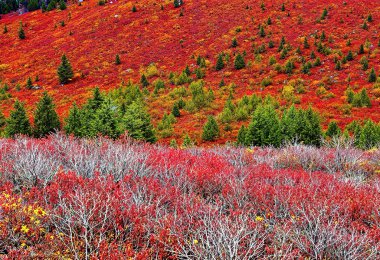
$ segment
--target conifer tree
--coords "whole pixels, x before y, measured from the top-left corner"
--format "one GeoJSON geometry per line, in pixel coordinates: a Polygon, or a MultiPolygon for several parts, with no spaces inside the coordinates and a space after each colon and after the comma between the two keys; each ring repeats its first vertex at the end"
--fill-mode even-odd
{"type": "Polygon", "coordinates": [[[123,118],[123,123],[124,129],[128,131],[128,135],[135,139],[140,140],[144,140],[151,143],[155,143],[156,139],[153,126],[151,123],[150,115],[147,113],[145,108],[141,101],[136,101],[131,104],[127,109],[123,118]]]}
{"type": "Polygon", "coordinates": [[[209,116],[208,119],[203,128],[202,139],[202,140],[207,141],[214,141],[219,135],[219,128],[215,119],[213,116],[209,116]]]}
{"type": "Polygon", "coordinates": [[[245,140],[246,145],[262,146],[266,146],[271,145],[278,147],[282,142],[282,138],[280,130],[280,122],[277,113],[274,108],[271,104],[263,105],[258,106],[254,112],[252,120],[248,127],[246,135],[245,140]]]}
{"type": "Polygon", "coordinates": [[[33,11],[39,9],[38,0],[30,0],[27,6],[28,10],[29,11],[33,11]]]}
{"type": "Polygon", "coordinates": [[[326,132],[326,136],[331,137],[329,138],[335,137],[339,137],[341,134],[341,130],[338,125],[336,121],[331,121],[328,126],[328,128],[326,132]]]}
{"type": "Polygon", "coordinates": [[[25,37],[25,32],[24,31],[22,22],[20,22],[20,25],[18,33],[19,39],[25,39],[26,35],[25,37]]]}
{"type": "Polygon", "coordinates": [[[17,136],[18,134],[25,135],[30,135],[31,133],[31,128],[29,120],[24,107],[24,106],[25,105],[17,100],[16,101],[14,105],[14,109],[10,112],[10,116],[7,120],[7,124],[5,129],[5,133],[7,137],[9,137],[14,138],[16,134],[17,136]]]}
{"type": "Polygon", "coordinates": [[[7,28],[6,24],[4,25],[3,34],[6,34],[8,32],[8,28],[7,28]]]}
{"type": "Polygon", "coordinates": [[[307,37],[304,38],[304,43],[303,44],[305,49],[309,49],[310,47],[309,43],[308,42],[307,37]]]}
{"type": "Polygon", "coordinates": [[[306,111],[302,110],[299,111],[300,121],[301,122],[299,126],[300,127],[299,131],[300,139],[304,144],[309,145],[313,145],[319,147],[321,143],[322,130],[321,127],[319,115],[315,111],[314,112],[310,106],[306,111]]]}
{"type": "Polygon", "coordinates": [[[245,62],[243,56],[239,53],[238,53],[235,59],[234,64],[235,69],[238,70],[243,69],[245,66],[245,62]]]}
{"type": "Polygon", "coordinates": [[[115,60],[115,64],[117,65],[121,64],[121,62],[119,54],[116,54],[115,60]]]}
{"type": "Polygon", "coordinates": [[[359,148],[364,149],[370,149],[375,147],[379,145],[380,143],[380,126],[375,124],[372,120],[367,120],[360,132],[358,143],[359,148]]]}
{"type": "Polygon", "coordinates": [[[243,124],[239,130],[237,138],[237,145],[244,145],[246,144],[245,139],[246,133],[246,129],[244,125],[243,124]]]}
{"type": "Polygon", "coordinates": [[[235,48],[236,47],[238,46],[238,43],[236,38],[233,38],[232,40],[231,47],[235,48]]]}
{"type": "Polygon", "coordinates": [[[71,65],[67,58],[65,54],[63,55],[62,55],[60,67],[59,65],[57,72],[59,79],[60,84],[64,84],[68,83],[70,79],[72,79],[74,75],[73,72],[71,65]]]}
{"type": "Polygon", "coordinates": [[[376,82],[377,78],[374,68],[371,69],[373,70],[371,70],[368,78],[368,82],[369,82],[371,83],[376,82]]]}
{"type": "Polygon", "coordinates": [[[364,45],[362,44],[361,43],[358,54],[364,54],[364,45]]]}
{"type": "Polygon", "coordinates": [[[31,77],[28,77],[27,83],[26,84],[26,88],[30,90],[31,89],[33,88],[33,85],[31,77]]]}
{"type": "Polygon", "coordinates": [[[363,88],[360,93],[360,95],[361,105],[367,107],[371,107],[371,102],[369,97],[365,88],[363,88]]]}
{"type": "Polygon", "coordinates": [[[194,143],[193,142],[189,136],[190,135],[186,134],[183,140],[182,147],[187,148],[193,146],[194,143]]]}
{"type": "Polygon", "coordinates": [[[77,106],[75,102],[70,110],[68,116],[65,120],[66,125],[65,123],[64,129],[65,133],[69,135],[72,134],[77,137],[81,137],[84,136],[81,131],[82,129],[83,124],[82,121],[82,115],[80,110],[77,106]]]}
{"type": "Polygon", "coordinates": [[[38,103],[36,109],[34,113],[34,130],[33,128],[34,136],[38,138],[44,137],[50,133],[57,131],[55,130],[60,130],[60,122],[57,114],[55,110],[55,106],[52,99],[47,92],[44,92],[42,97],[38,103]]]}
{"type": "Polygon", "coordinates": [[[149,83],[145,75],[146,74],[142,74],[140,81],[140,83],[141,83],[143,87],[145,87],[149,86],[149,83]]]}
{"type": "Polygon", "coordinates": [[[0,136],[4,135],[3,134],[3,131],[6,125],[6,119],[1,109],[0,112],[0,136]]]}
{"type": "Polygon", "coordinates": [[[219,53],[216,65],[216,67],[215,67],[217,71],[221,70],[225,67],[224,66],[223,56],[220,54],[219,53]]]}
{"type": "Polygon", "coordinates": [[[174,7],[177,8],[181,6],[183,2],[183,0],[174,0],[174,7]]]}
{"type": "Polygon", "coordinates": [[[93,94],[92,98],[89,99],[87,105],[90,110],[92,110],[92,112],[96,112],[102,105],[104,101],[104,98],[100,91],[99,87],[95,87],[94,91],[93,89],[93,94]]]}
{"type": "Polygon", "coordinates": [[[60,0],[59,3],[59,9],[61,10],[65,10],[67,8],[66,4],[64,0],[60,0]]]}
{"type": "Polygon", "coordinates": [[[174,115],[172,116],[179,117],[180,117],[180,110],[177,102],[175,103],[174,104],[172,110],[172,112],[170,112],[174,115]]]}
{"type": "Polygon", "coordinates": [[[92,123],[93,123],[93,127],[96,133],[110,138],[115,139],[119,137],[121,133],[119,126],[118,117],[116,108],[116,104],[115,106],[110,99],[108,99],[103,102],[101,106],[97,111],[94,119],[92,123]]]}

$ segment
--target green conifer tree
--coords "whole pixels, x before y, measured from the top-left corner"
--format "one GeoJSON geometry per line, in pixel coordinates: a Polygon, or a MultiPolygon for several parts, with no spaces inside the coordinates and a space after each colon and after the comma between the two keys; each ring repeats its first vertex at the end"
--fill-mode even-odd
{"type": "Polygon", "coordinates": [[[63,54],[61,59],[61,63],[57,70],[57,72],[59,79],[60,84],[66,84],[68,83],[70,79],[72,79],[74,75],[73,72],[71,65],[67,58],[65,54],[63,54]]]}
{"type": "Polygon", "coordinates": [[[55,110],[55,106],[53,102],[53,99],[49,96],[47,92],[44,92],[43,95],[37,105],[37,107],[34,113],[34,125],[33,132],[35,137],[39,138],[44,137],[50,133],[60,130],[60,122],[57,114],[55,110]]]}
{"type": "Polygon", "coordinates": [[[215,67],[217,71],[221,70],[225,67],[224,66],[223,56],[220,54],[219,53],[216,65],[216,67],[215,67]]]}
{"type": "Polygon", "coordinates": [[[31,128],[28,116],[27,115],[24,106],[25,105],[17,100],[16,101],[14,105],[14,109],[10,112],[10,116],[7,120],[7,124],[5,129],[5,133],[7,137],[15,138],[14,137],[19,134],[24,135],[30,135],[31,133],[31,128]]]}
{"type": "Polygon", "coordinates": [[[341,130],[338,125],[336,121],[331,121],[328,126],[328,128],[325,134],[327,134],[325,135],[331,138],[335,137],[339,137],[341,134],[341,130]]]}
{"type": "Polygon", "coordinates": [[[214,141],[219,135],[219,128],[217,123],[214,117],[213,116],[209,116],[208,119],[203,128],[202,139],[202,140],[207,141],[214,141]]]}
{"type": "Polygon", "coordinates": [[[234,64],[235,69],[238,70],[243,69],[245,66],[245,62],[243,56],[239,53],[238,53],[235,59],[234,64]]]}
{"type": "Polygon", "coordinates": [[[71,134],[75,136],[76,137],[80,137],[85,136],[82,132],[83,122],[81,110],[77,107],[76,103],[74,103],[71,109],[70,109],[68,117],[65,119],[65,123],[64,130],[66,134],[71,135],[71,134]]]}

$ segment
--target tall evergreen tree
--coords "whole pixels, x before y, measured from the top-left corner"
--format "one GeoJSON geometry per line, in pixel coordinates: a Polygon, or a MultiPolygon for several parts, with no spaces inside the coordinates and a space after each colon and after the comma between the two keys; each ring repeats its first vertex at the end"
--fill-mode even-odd
{"type": "Polygon", "coordinates": [[[64,54],[61,59],[61,63],[59,67],[58,68],[57,72],[59,79],[60,84],[64,84],[68,83],[70,79],[72,79],[74,75],[73,72],[71,65],[67,58],[65,54],[64,54]]]}
{"type": "Polygon", "coordinates": [[[170,112],[174,115],[172,116],[179,117],[180,117],[180,111],[178,103],[176,103],[178,102],[174,103],[172,110],[172,112],[170,112]]]}
{"type": "Polygon", "coordinates": [[[26,88],[30,90],[31,89],[33,88],[33,85],[31,77],[28,77],[26,85],[26,88]]]}
{"type": "Polygon", "coordinates": [[[27,6],[28,10],[29,11],[33,11],[39,9],[39,7],[38,0],[30,0],[27,6]]]}
{"type": "Polygon", "coordinates": [[[77,137],[81,137],[84,136],[81,130],[82,130],[83,123],[82,120],[82,115],[80,110],[77,106],[75,102],[70,110],[68,116],[65,120],[65,123],[64,130],[66,134],[72,134],[77,137]]]}
{"type": "Polygon", "coordinates": [[[202,140],[207,141],[214,141],[219,135],[219,128],[215,119],[213,116],[209,116],[208,119],[203,128],[202,136],[202,140]]]}
{"type": "Polygon", "coordinates": [[[106,136],[115,139],[119,137],[121,133],[119,126],[117,106],[113,104],[111,100],[109,99],[108,99],[103,102],[101,106],[97,111],[95,116],[95,120],[92,123],[94,124],[94,128],[97,134],[101,134],[102,136],[106,136]]]}
{"type": "Polygon", "coordinates": [[[65,10],[67,8],[66,5],[65,1],[64,0],[60,0],[59,3],[59,9],[61,10],[65,10]]]}
{"type": "Polygon", "coordinates": [[[7,120],[7,123],[5,131],[6,136],[9,137],[14,138],[16,134],[17,136],[18,134],[25,135],[30,135],[32,131],[31,132],[31,128],[28,116],[27,117],[26,111],[24,107],[24,104],[17,100],[16,101],[14,105],[14,109],[10,112],[10,116],[7,120]]]}
{"type": "Polygon", "coordinates": [[[123,118],[123,124],[124,128],[128,131],[128,135],[135,139],[140,140],[144,140],[151,143],[155,143],[156,139],[153,126],[151,123],[150,115],[146,111],[144,106],[141,102],[137,101],[131,104],[127,109],[123,118]]]}
{"type": "Polygon", "coordinates": [[[50,133],[57,131],[55,130],[60,130],[60,122],[57,114],[55,110],[55,106],[53,102],[53,99],[49,96],[47,92],[44,92],[42,97],[38,103],[34,115],[34,127],[33,131],[35,137],[39,138],[40,137],[44,137],[50,133]]]}
{"type": "Polygon", "coordinates": [[[280,130],[280,123],[279,118],[275,109],[273,105],[268,104],[263,106],[259,105],[254,112],[252,120],[248,127],[246,135],[245,142],[248,145],[261,146],[265,146],[272,145],[277,147],[281,144],[282,138],[280,130]]]}
{"type": "Polygon", "coordinates": [[[246,133],[246,128],[243,124],[239,130],[237,138],[237,145],[246,145],[245,139],[246,133]]]}
{"type": "Polygon", "coordinates": [[[101,107],[103,102],[104,102],[104,98],[100,91],[99,87],[95,87],[93,91],[93,95],[92,98],[89,99],[87,103],[89,109],[90,109],[94,112],[95,112],[101,107]]]}
{"type": "Polygon", "coordinates": [[[322,130],[320,122],[320,118],[317,112],[315,112],[310,106],[306,111],[302,110],[299,111],[299,116],[301,117],[300,122],[301,122],[299,131],[300,139],[304,144],[309,145],[313,145],[319,147],[321,143],[322,130]]]}
{"type": "Polygon", "coordinates": [[[143,87],[145,87],[149,86],[149,83],[145,75],[146,74],[142,74],[140,82],[141,83],[143,87]]]}
{"type": "Polygon", "coordinates": [[[361,130],[358,143],[358,146],[363,149],[370,149],[375,147],[379,147],[380,143],[380,126],[375,124],[372,120],[367,120],[367,122],[366,122],[361,130]]]}

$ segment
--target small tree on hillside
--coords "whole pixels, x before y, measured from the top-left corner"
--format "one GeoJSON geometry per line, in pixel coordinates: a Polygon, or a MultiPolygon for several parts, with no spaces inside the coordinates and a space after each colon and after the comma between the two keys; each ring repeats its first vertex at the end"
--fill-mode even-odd
{"type": "Polygon", "coordinates": [[[216,65],[216,70],[218,71],[223,69],[224,67],[224,65],[223,56],[220,54],[219,53],[216,65]]]}
{"type": "Polygon", "coordinates": [[[20,25],[18,33],[19,39],[25,39],[26,35],[25,37],[25,32],[24,31],[22,22],[20,22],[20,25]]]}
{"type": "Polygon", "coordinates": [[[245,67],[245,62],[243,57],[239,52],[236,57],[234,62],[234,66],[236,70],[239,70],[245,67]]]}
{"type": "Polygon", "coordinates": [[[202,139],[202,140],[207,141],[214,141],[219,135],[219,128],[215,119],[213,116],[209,116],[207,121],[203,128],[202,139]]]}
{"type": "Polygon", "coordinates": [[[368,78],[368,82],[369,82],[371,83],[376,82],[377,78],[374,68],[371,69],[373,70],[371,70],[368,78]]]}
{"type": "Polygon", "coordinates": [[[177,8],[181,6],[183,4],[183,0],[174,0],[174,7],[177,8]]]}
{"type": "Polygon", "coordinates": [[[67,58],[65,54],[64,54],[61,59],[61,63],[59,67],[58,68],[57,72],[59,79],[60,84],[64,84],[68,83],[70,79],[72,79],[74,75],[73,72],[71,65],[67,58]]]}

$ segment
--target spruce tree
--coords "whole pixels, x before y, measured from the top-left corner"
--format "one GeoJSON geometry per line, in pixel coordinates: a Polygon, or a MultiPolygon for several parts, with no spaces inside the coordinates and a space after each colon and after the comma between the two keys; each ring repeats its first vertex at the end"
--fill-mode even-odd
{"type": "Polygon", "coordinates": [[[364,54],[364,45],[362,44],[361,43],[358,54],[364,54]]]}
{"type": "Polygon", "coordinates": [[[361,130],[358,143],[359,148],[364,149],[370,149],[375,147],[379,145],[380,143],[380,126],[375,124],[372,120],[367,120],[362,129],[361,130]]]}
{"type": "Polygon", "coordinates": [[[365,88],[363,88],[360,93],[360,95],[361,105],[367,107],[371,107],[371,102],[369,97],[365,88]]]}
{"type": "Polygon", "coordinates": [[[20,22],[20,27],[19,28],[18,35],[19,39],[25,39],[26,35],[25,37],[25,32],[24,31],[22,22],[20,22]]]}
{"type": "Polygon", "coordinates": [[[174,7],[177,8],[181,6],[183,2],[183,0],[174,0],[174,7]]]}
{"type": "Polygon", "coordinates": [[[193,146],[193,142],[189,136],[190,135],[186,134],[183,140],[182,147],[187,148],[193,146]]]}
{"type": "Polygon", "coordinates": [[[278,116],[273,105],[269,104],[262,106],[263,105],[258,106],[254,112],[252,120],[248,127],[246,135],[245,140],[246,145],[263,146],[267,146],[272,145],[277,147],[281,144],[282,140],[279,117],[278,116]]]}
{"type": "Polygon", "coordinates": [[[8,31],[8,29],[6,25],[4,25],[3,34],[6,34],[8,31]]]}
{"type": "Polygon", "coordinates": [[[27,83],[26,84],[26,88],[30,90],[31,89],[33,88],[33,85],[31,77],[28,77],[27,83]]]}
{"type": "Polygon", "coordinates": [[[75,102],[70,110],[68,116],[65,120],[65,124],[64,129],[65,133],[69,135],[72,134],[76,137],[80,137],[84,136],[82,132],[81,133],[82,127],[82,115],[80,110],[77,106],[75,102]]]}
{"type": "Polygon", "coordinates": [[[0,136],[3,136],[3,131],[6,125],[6,119],[1,109],[0,111],[0,136]]]}
{"type": "Polygon", "coordinates": [[[371,69],[373,70],[371,70],[368,78],[368,82],[369,82],[371,83],[376,82],[377,78],[374,68],[371,69]]]}
{"type": "Polygon", "coordinates": [[[121,62],[119,54],[116,54],[115,60],[115,64],[117,65],[121,64],[121,62]]]}
{"type": "Polygon", "coordinates": [[[235,69],[238,70],[243,69],[245,66],[245,62],[243,56],[239,53],[238,53],[235,59],[234,64],[235,69]]]}
{"type": "Polygon", "coordinates": [[[207,141],[214,141],[219,135],[219,128],[215,119],[213,116],[209,116],[208,119],[203,128],[202,139],[202,140],[207,141]]]}
{"type": "Polygon", "coordinates": [[[95,87],[94,91],[93,89],[93,94],[92,98],[89,99],[87,103],[88,108],[94,112],[96,112],[102,105],[104,101],[103,95],[101,93],[99,87],[95,87]]]}
{"type": "Polygon", "coordinates": [[[299,126],[300,127],[299,131],[300,139],[304,144],[309,145],[313,145],[319,147],[321,143],[322,130],[320,122],[320,118],[317,112],[313,111],[311,107],[310,107],[306,110],[301,110],[299,111],[300,121],[301,122],[299,126]]]}
{"type": "Polygon", "coordinates": [[[145,75],[146,74],[142,74],[140,81],[140,83],[141,83],[143,87],[145,87],[149,86],[149,83],[145,75]]]}
{"type": "Polygon", "coordinates": [[[246,130],[245,126],[243,124],[239,130],[237,138],[237,145],[238,145],[242,146],[246,144],[245,142],[246,130]]]}
{"type": "Polygon", "coordinates": [[[92,123],[96,133],[110,138],[115,139],[119,137],[121,133],[119,126],[119,124],[117,112],[116,107],[109,98],[103,102],[101,106],[97,111],[95,117],[95,118],[92,123]]]}
{"type": "Polygon", "coordinates": [[[224,66],[223,56],[220,54],[219,53],[216,65],[216,67],[215,67],[217,71],[221,70],[225,67],[224,66]]]}
{"type": "Polygon", "coordinates": [[[64,84],[68,83],[70,79],[72,79],[74,75],[72,69],[71,65],[67,58],[65,54],[64,54],[61,59],[61,63],[59,67],[58,68],[57,72],[59,79],[60,84],[64,84]]]}
{"type": "Polygon", "coordinates": [[[231,47],[235,48],[236,47],[238,46],[238,43],[236,38],[233,38],[231,45],[231,47]]]}
{"type": "Polygon", "coordinates": [[[178,103],[176,103],[178,102],[174,103],[172,110],[172,112],[170,112],[174,115],[172,116],[179,117],[180,117],[180,111],[178,103]]]}
{"type": "Polygon", "coordinates": [[[49,96],[47,92],[44,92],[42,97],[38,103],[36,109],[34,113],[34,127],[33,132],[35,137],[39,138],[44,137],[50,133],[57,131],[55,130],[60,130],[60,122],[57,114],[55,110],[55,106],[53,102],[53,99],[49,96]]]}
{"type": "Polygon", "coordinates": [[[27,6],[28,11],[33,11],[39,9],[39,7],[38,0],[30,0],[27,6]]]}
{"type": "Polygon", "coordinates": [[[331,138],[335,137],[339,137],[341,134],[341,130],[338,125],[336,121],[331,121],[328,126],[328,128],[325,134],[327,134],[325,135],[331,138]]]}
{"type": "Polygon", "coordinates": [[[124,129],[128,131],[128,135],[135,139],[140,140],[144,140],[151,143],[155,143],[156,139],[153,126],[151,123],[150,115],[146,111],[145,107],[140,101],[136,101],[131,104],[127,109],[123,118],[123,123],[124,129]]]}
{"type": "Polygon", "coordinates": [[[25,105],[17,100],[16,101],[14,105],[14,109],[10,112],[10,116],[7,120],[7,124],[5,129],[5,133],[7,137],[9,137],[14,138],[16,134],[17,136],[18,134],[25,135],[30,135],[31,133],[31,128],[29,120],[24,107],[24,106],[25,105]]]}

